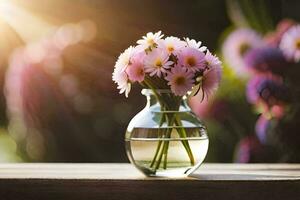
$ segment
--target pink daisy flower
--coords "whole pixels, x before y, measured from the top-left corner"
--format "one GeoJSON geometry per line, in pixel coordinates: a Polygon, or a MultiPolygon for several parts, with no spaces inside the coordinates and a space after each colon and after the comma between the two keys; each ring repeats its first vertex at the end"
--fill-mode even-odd
{"type": "Polygon", "coordinates": [[[202,70],[205,68],[205,58],[204,60],[205,55],[204,53],[194,48],[189,47],[185,47],[187,48],[184,48],[179,56],[178,61],[180,65],[192,72],[194,72],[202,70]]]}
{"type": "Polygon", "coordinates": [[[168,52],[160,49],[156,48],[148,54],[145,58],[145,72],[150,73],[150,76],[158,75],[156,76],[161,77],[162,73],[167,73],[167,69],[169,69],[173,63],[172,61],[169,61],[169,56],[168,52]]]}
{"type": "Polygon", "coordinates": [[[114,70],[112,78],[115,83],[117,83],[118,87],[116,88],[120,90],[119,94],[125,93],[125,96],[128,97],[128,95],[131,89],[131,83],[129,81],[128,76],[125,72],[124,70],[118,70],[116,67],[115,70],[114,70]]]}
{"type": "Polygon", "coordinates": [[[187,46],[198,50],[204,52],[207,48],[208,47],[204,46],[201,47],[202,42],[201,41],[197,42],[196,40],[187,38],[184,38],[186,42],[187,46]]]}
{"type": "Polygon", "coordinates": [[[208,97],[214,94],[214,93],[218,88],[221,80],[221,76],[222,72],[221,65],[215,65],[215,66],[210,68],[204,72],[201,82],[201,88],[202,92],[201,96],[202,100],[206,97],[208,100],[208,97]]]}
{"type": "Polygon", "coordinates": [[[125,96],[128,97],[128,95],[131,89],[131,84],[129,81],[128,76],[125,71],[131,61],[131,59],[135,52],[135,48],[131,46],[122,53],[120,55],[115,65],[114,70],[112,77],[112,80],[119,86],[116,88],[120,89],[120,94],[125,92],[125,96]]]}
{"type": "Polygon", "coordinates": [[[296,62],[300,61],[300,24],[289,29],[282,37],[281,43],[280,44],[280,48],[283,52],[286,57],[290,60],[292,60],[295,62],[296,62]]]}
{"type": "Polygon", "coordinates": [[[174,53],[172,54],[176,55],[178,51],[184,47],[185,47],[185,42],[180,40],[179,38],[171,36],[172,37],[167,37],[163,40],[160,40],[159,44],[158,42],[158,48],[164,49],[170,54],[174,53]]]}
{"type": "Polygon", "coordinates": [[[155,33],[150,32],[146,34],[148,35],[141,37],[144,38],[137,41],[138,46],[139,50],[141,48],[145,50],[146,49],[150,47],[154,47],[161,39],[164,36],[161,31],[159,31],[155,33]]]}
{"type": "Polygon", "coordinates": [[[119,55],[121,56],[119,56],[114,68],[117,70],[124,71],[129,64],[130,62],[131,57],[132,57],[136,50],[135,49],[133,46],[130,46],[129,48],[124,51],[124,52],[119,55]]]}
{"type": "Polygon", "coordinates": [[[216,68],[220,68],[221,64],[222,64],[218,57],[211,54],[211,53],[208,49],[205,56],[205,59],[206,65],[208,69],[216,67],[216,68]]]}
{"type": "Polygon", "coordinates": [[[238,75],[242,77],[246,77],[248,73],[247,74],[247,69],[244,62],[244,56],[250,49],[262,46],[263,42],[262,39],[257,33],[250,29],[242,28],[244,29],[238,29],[230,34],[226,39],[222,47],[222,51],[225,60],[229,65],[235,72],[238,75]]]}
{"type": "Polygon", "coordinates": [[[170,85],[171,89],[174,94],[178,96],[182,96],[192,89],[194,82],[193,77],[193,73],[179,66],[175,66],[175,67],[171,69],[171,72],[168,72],[166,77],[164,78],[168,81],[168,85],[170,85]]]}
{"type": "Polygon", "coordinates": [[[145,72],[143,60],[145,54],[144,53],[141,53],[134,55],[131,60],[131,63],[127,66],[126,71],[127,74],[129,79],[133,82],[138,81],[138,82],[142,82],[143,81],[145,76],[145,72]]]}

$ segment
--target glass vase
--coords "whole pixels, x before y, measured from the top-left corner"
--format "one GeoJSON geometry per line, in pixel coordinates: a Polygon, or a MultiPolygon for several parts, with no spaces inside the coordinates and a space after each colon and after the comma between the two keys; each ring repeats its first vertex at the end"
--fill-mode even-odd
{"type": "Polygon", "coordinates": [[[127,129],[125,137],[127,155],[130,161],[133,165],[147,176],[170,177],[178,177],[187,176],[198,168],[203,161],[207,153],[209,143],[205,126],[200,121],[191,111],[188,105],[186,96],[176,96],[169,90],[156,90],[144,89],[141,93],[147,97],[147,103],[144,109],[137,114],[130,122],[127,129]]]}

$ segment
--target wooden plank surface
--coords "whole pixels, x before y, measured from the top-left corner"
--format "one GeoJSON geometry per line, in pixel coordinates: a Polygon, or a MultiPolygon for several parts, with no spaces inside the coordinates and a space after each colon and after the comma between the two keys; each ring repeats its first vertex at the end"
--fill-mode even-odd
{"type": "Polygon", "coordinates": [[[208,199],[297,199],[300,197],[300,164],[204,164],[193,174],[187,178],[174,179],[160,178],[148,178],[144,176],[129,164],[38,164],[0,164],[0,199],[28,199],[32,200],[39,199],[119,199],[208,199]]]}

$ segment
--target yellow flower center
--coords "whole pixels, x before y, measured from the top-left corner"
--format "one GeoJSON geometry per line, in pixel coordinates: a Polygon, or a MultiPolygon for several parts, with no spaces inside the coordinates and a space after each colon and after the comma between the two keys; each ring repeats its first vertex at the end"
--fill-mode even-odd
{"type": "Polygon", "coordinates": [[[155,62],[155,64],[158,68],[162,67],[162,63],[161,59],[157,59],[155,62]]]}
{"type": "Polygon", "coordinates": [[[297,41],[296,39],[295,45],[298,50],[300,50],[300,39],[298,39],[297,41]]]}
{"type": "Polygon", "coordinates": [[[244,43],[240,45],[239,51],[241,56],[242,56],[250,49],[250,45],[246,43],[244,43]]]}
{"type": "Polygon", "coordinates": [[[150,45],[154,44],[154,40],[151,38],[150,37],[147,41],[148,44],[150,45]]]}
{"type": "Polygon", "coordinates": [[[139,68],[137,71],[137,75],[143,76],[144,74],[144,69],[143,68],[139,68]]]}
{"type": "Polygon", "coordinates": [[[178,85],[184,85],[186,81],[184,77],[180,76],[175,79],[175,84],[178,85]]]}
{"type": "Polygon", "coordinates": [[[186,59],[186,63],[190,66],[192,67],[196,65],[196,59],[193,57],[189,57],[186,59]]]}
{"type": "Polygon", "coordinates": [[[168,46],[167,49],[169,52],[173,52],[174,51],[174,47],[172,46],[168,46]]]}
{"type": "Polygon", "coordinates": [[[207,68],[211,68],[210,67],[212,63],[210,61],[206,61],[205,63],[207,68]]]}

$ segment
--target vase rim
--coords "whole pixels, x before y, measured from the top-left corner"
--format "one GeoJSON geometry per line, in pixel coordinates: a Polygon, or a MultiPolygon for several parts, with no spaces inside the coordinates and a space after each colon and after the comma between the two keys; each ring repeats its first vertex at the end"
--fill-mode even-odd
{"type": "MultiPolygon", "coordinates": [[[[146,95],[144,96],[154,95],[156,94],[152,91],[154,90],[152,89],[145,88],[141,90],[141,94],[146,95]]],[[[157,93],[162,94],[173,94],[172,90],[170,89],[154,89],[157,93]]],[[[185,95],[181,96],[183,100],[184,99],[188,99],[189,93],[188,93],[185,95]]]]}
{"type": "MultiPolygon", "coordinates": [[[[142,89],[141,93],[144,95],[149,95],[154,94],[153,89],[142,89]]],[[[174,93],[170,90],[172,89],[155,89],[156,92],[161,93],[167,93],[165,94],[170,93],[174,93]]]]}

